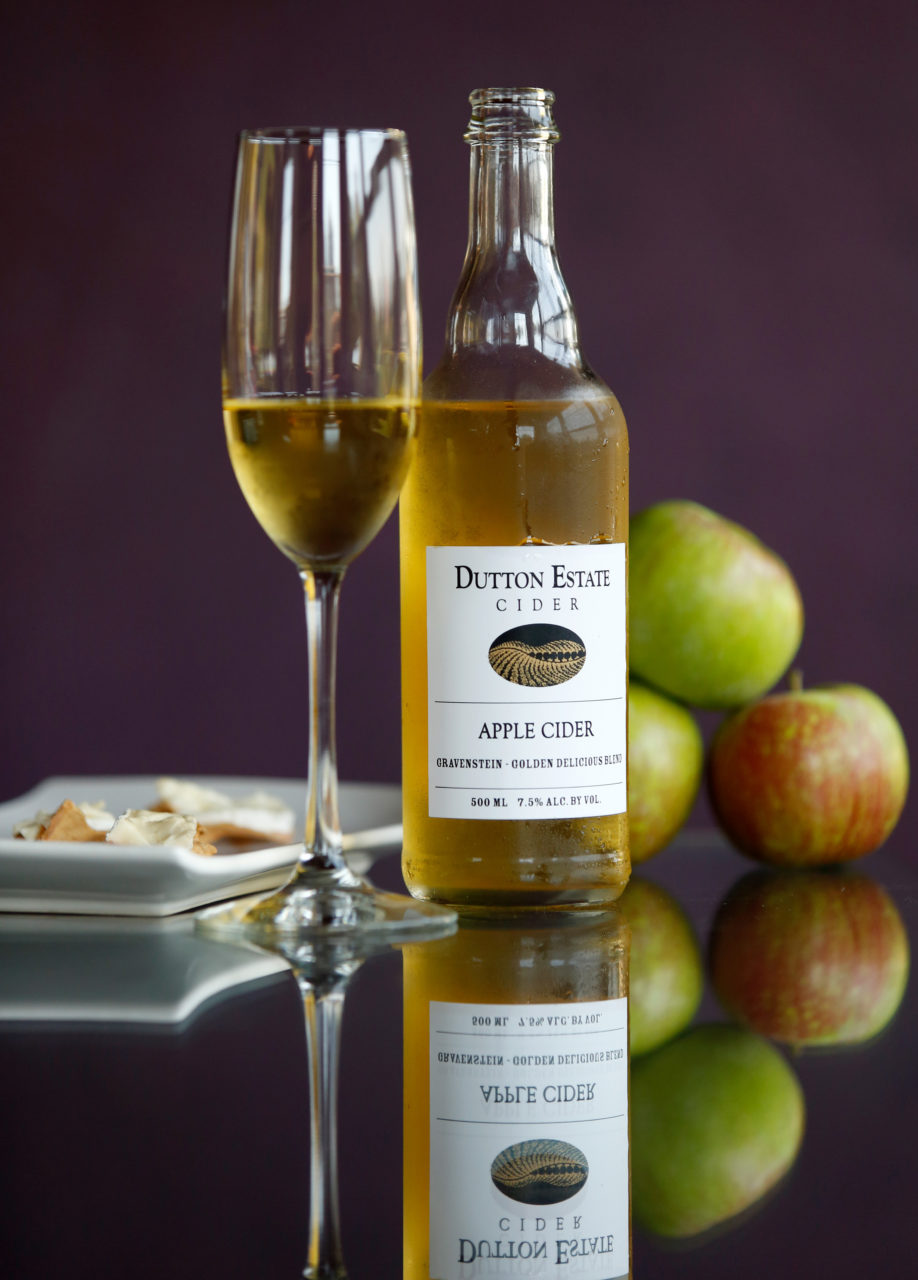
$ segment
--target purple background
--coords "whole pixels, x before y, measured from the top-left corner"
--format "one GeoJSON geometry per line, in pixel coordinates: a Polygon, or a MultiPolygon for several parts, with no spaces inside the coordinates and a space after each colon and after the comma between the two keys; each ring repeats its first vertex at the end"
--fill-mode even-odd
{"type": "MultiPolygon", "coordinates": [[[[219,405],[220,313],[235,132],[245,126],[304,123],[395,125],[407,129],[413,155],[428,366],[435,360],[467,233],[467,92],[485,84],[539,84],[556,91],[558,245],[591,362],[619,394],[632,432],[633,509],[666,497],[693,497],[746,524],[789,561],[803,590],[808,622],[800,663],[808,682],[861,681],[888,699],[914,741],[916,311],[918,307],[918,10],[911,3],[624,3],[467,7],[229,0],[127,5],[91,0],[83,5],[14,7],[4,19],[2,334],[4,462],[2,468],[2,797],[57,772],[153,772],[300,775],[306,766],[305,661],[299,586],[294,571],[252,522],[225,459],[219,405]]],[[[398,780],[397,546],[392,525],[348,574],[342,613],[339,756],[344,778],[398,780]]]]}

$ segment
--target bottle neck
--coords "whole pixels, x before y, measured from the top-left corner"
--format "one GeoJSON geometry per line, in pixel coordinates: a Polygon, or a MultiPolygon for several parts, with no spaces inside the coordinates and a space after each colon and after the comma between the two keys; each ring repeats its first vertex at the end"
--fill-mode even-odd
{"type": "Polygon", "coordinates": [[[552,132],[543,129],[540,136],[528,119],[525,126],[504,127],[498,136],[483,136],[496,122],[472,122],[467,138],[472,145],[471,164],[469,238],[464,266],[450,312],[447,333],[448,350],[453,355],[468,349],[529,348],[562,365],[581,364],[577,323],[555,250],[552,173],[552,146],[556,135],[547,110],[546,114],[552,132]]]}

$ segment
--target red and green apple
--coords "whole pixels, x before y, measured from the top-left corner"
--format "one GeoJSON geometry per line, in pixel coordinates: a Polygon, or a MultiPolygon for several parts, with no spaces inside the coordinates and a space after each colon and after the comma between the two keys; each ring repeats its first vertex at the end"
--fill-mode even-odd
{"type": "Polygon", "coordinates": [[[857,684],[836,684],[775,693],[736,711],[721,724],[711,744],[707,779],[713,808],[726,834],[741,851],[770,864],[784,866],[816,866],[843,862],[862,857],[883,843],[896,825],[905,801],[910,776],[906,741],[895,715],[876,694],[857,684]]]}

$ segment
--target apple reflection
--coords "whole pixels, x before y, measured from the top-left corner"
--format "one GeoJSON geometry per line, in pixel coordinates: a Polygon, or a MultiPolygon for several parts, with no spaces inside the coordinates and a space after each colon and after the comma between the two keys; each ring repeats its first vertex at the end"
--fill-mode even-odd
{"type": "Polygon", "coordinates": [[[886,890],[864,874],[849,872],[783,872],[761,871],[748,874],[734,885],[719,909],[712,927],[709,947],[711,982],[724,1008],[740,1022],[770,1038],[797,1048],[856,1045],[872,1039],[888,1025],[903,1000],[909,969],[909,941],[900,913],[886,890]]]}
{"type": "Polygon", "coordinates": [[[687,1000],[686,991],[696,990],[704,999],[700,960],[691,960],[692,925],[679,901],[666,889],[635,876],[619,904],[632,930],[632,1185],[634,1222],[648,1234],[697,1248],[720,1232],[736,1230],[770,1203],[793,1169],[804,1140],[806,1102],[790,1051],[868,1044],[888,1026],[902,1003],[908,979],[909,943],[903,918],[888,891],[864,873],[847,868],[827,870],[758,870],[745,873],[729,887],[706,932],[711,993],[721,1004],[720,1020],[710,1005],[687,1000]],[[664,1031],[657,1015],[682,991],[682,1014],[664,1031]],[[659,1038],[642,1039],[655,1022],[659,1038]]]}
{"type": "Polygon", "coordinates": [[[619,901],[619,907],[631,930],[630,973],[630,1053],[634,1058],[659,1047],[689,1026],[698,1009],[704,988],[704,973],[701,949],[690,921],[676,898],[659,884],[634,875],[619,901]]]}
{"type": "Polygon", "coordinates": [[[777,1186],[795,1162],[804,1134],[804,1098],[797,1076],[780,1050],[766,1039],[744,1028],[719,1024],[698,1025],[632,1065],[632,1188],[634,1217],[639,1224],[656,1235],[674,1239],[702,1236],[739,1218],[777,1186]]]}

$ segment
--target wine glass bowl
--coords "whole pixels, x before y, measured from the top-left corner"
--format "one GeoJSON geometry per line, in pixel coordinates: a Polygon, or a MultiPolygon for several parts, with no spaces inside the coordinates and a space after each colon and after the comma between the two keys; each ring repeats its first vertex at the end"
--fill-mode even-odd
{"type": "Polygon", "coordinates": [[[243,132],[240,141],[232,223],[224,350],[224,415],[229,455],[240,487],[259,523],[276,545],[302,569],[343,568],[373,539],[393,509],[410,460],[420,373],[420,326],[413,210],[406,138],[400,131],[284,128],[243,132]]]}

